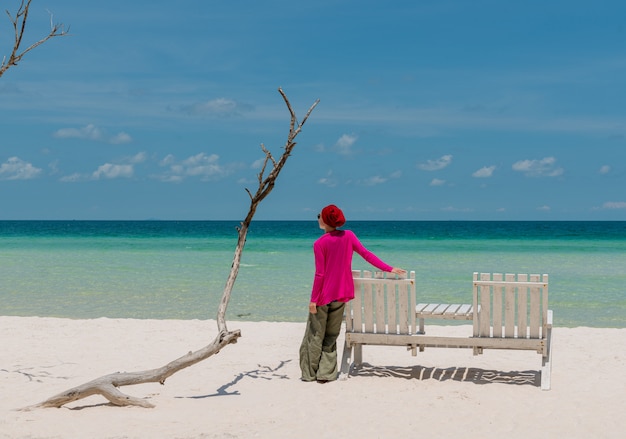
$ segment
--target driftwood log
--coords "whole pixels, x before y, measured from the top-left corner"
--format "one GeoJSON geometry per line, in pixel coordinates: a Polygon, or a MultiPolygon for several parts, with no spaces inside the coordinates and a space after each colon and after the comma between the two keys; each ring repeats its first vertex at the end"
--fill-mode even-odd
{"type": "Polygon", "coordinates": [[[295,140],[309,116],[319,101],[318,99],[308,110],[303,120],[299,123],[288,99],[280,87],[280,93],[290,113],[291,120],[289,132],[283,153],[279,160],[275,160],[271,152],[261,145],[265,158],[262,168],[258,175],[258,188],[255,194],[246,189],[250,198],[250,207],[247,215],[238,228],[238,240],[231,268],[218,309],[217,318],[218,335],[211,343],[203,348],[185,355],[157,369],[135,372],[120,372],[109,374],[65,391],[37,404],[24,408],[23,410],[52,407],[58,408],[66,404],[97,394],[101,395],[116,406],[137,406],[150,408],[155,406],[147,400],[127,395],[118,390],[124,386],[157,382],[164,385],[166,379],[178,371],[191,366],[216,354],[224,347],[237,341],[241,334],[239,330],[228,331],[225,316],[232,291],[238,272],[248,230],[260,202],[272,191],[276,180],[296,144],[295,140]]]}

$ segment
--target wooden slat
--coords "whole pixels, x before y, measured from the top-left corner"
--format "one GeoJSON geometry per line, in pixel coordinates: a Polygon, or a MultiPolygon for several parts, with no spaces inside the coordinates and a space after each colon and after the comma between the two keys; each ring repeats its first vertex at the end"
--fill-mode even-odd
{"type": "Polygon", "coordinates": [[[542,321],[542,338],[546,338],[547,334],[549,328],[547,327],[552,324],[547,322],[549,321],[548,314],[548,274],[544,274],[542,277],[542,281],[544,284],[543,290],[543,294],[542,313],[543,318],[542,321]]]}
{"type": "Polygon", "coordinates": [[[411,271],[409,275],[410,282],[408,286],[407,286],[409,298],[409,307],[407,311],[409,318],[410,329],[409,329],[411,333],[415,333],[419,330],[416,325],[416,315],[411,311],[415,309],[416,297],[416,289],[415,272],[411,271]]]}
{"type": "Polygon", "coordinates": [[[398,329],[399,317],[396,310],[397,308],[397,296],[396,285],[392,284],[393,285],[389,285],[387,292],[387,318],[388,332],[394,334],[398,334],[398,329]]]}
{"type": "Polygon", "coordinates": [[[473,311],[473,306],[470,304],[462,304],[458,310],[457,313],[458,315],[462,315],[466,316],[472,313],[473,311]]]}
{"type": "Polygon", "coordinates": [[[377,333],[386,333],[385,314],[385,285],[378,284],[373,286],[374,295],[375,317],[375,324],[376,322],[375,331],[377,333]]]}
{"type": "Polygon", "coordinates": [[[361,271],[353,271],[353,278],[355,278],[355,298],[351,303],[353,323],[352,331],[361,332],[363,331],[362,308],[363,304],[362,300],[363,290],[363,284],[359,281],[363,275],[361,271]]]}
{"type": "MultiPolygon", "coordinates": [[[[362,304],[364,315],[364,332],[369,333],[373,333],[374,327],[374,323],[373,292],[372,283],[364,282],[363,287],[363,304],[362,304]]],[[[371,277],[372,273],[368,271],[363,271],[363,277],[367,278],[371,277]]]]}
{"type": "MultiPolygon", "coordinates": [[[[490,299],[491,289],[489,285],[480,285],[480,304],[481,308],[480,317],[480,337],[490,337],[491,321],[491,314],[490,299]]],[[[490,280],[490,273],[481,273],[481,280],[485,281],[490,280]]]]}
{"type": "MultiPolygon", "coordinates": [[[[517,315],[518,319],[517,328],[518,331],[517,336],[519,338],[527,338],[528,329],[527,308],[528,308],[527,301],[527,288],[521,287],[517,287],[517,315]]],[[[518,281],[526,282],[527,278],[527,274],[518,274],[518,281]]]]}
{"type": "Polygon", "coordinates": [[[422,311],[423,314],[428,315],[428,314],[432,314],[435,309],[440,305],[438,304],[428,304],[422,311]]]}
{"type": "Polygon", "coordinates": [[[541,351],[545,344],[545,340],[529,339],[518,339],[496,338],[487,337],[485,338],[461,337],[432,336],[426,335],[399,335],[350,333],[346,335],[350,343],[359,343],[370,345],[405,346],[414,344],[435,347],[459,347],[470,348],[474,347],[496,349],[528,350],[541,351]]]}
{"type": "MultiPolygon", "coordinates": [[[[515,335],[515,301],[516,303],[515,287],[512,285],[506,285],[505,288],[505,302],[504,306],[505,322],[505,332],[504,336],[507,338],[513,338],[515,335]]],[[[511,273],[505,275],[505,281],[513,282],[515,279],[515,274],[509,274],[511,273]]]]}
{"type": "Polygon", "coordinates": [[[410,334],[409,319],[409,314],[413,314],[412,311],[413,307],[410,307],[410,301],[409,292],[408,288],[404,288],[400,287],[398,292],[399,298],[398,308],[399,330],[401,334],[410,334]]]}
{"type": "Polygon", "coordinates": [[[460,304],[452,304],[448,306],[443,314],[446,316],[451,316],[451,317],[456,315],[458,311],[461,306],[460,304]]]}
{"type": "MultiPolygon", "coordinates": [[[[479,280],[475,282],[478,286],[483,285],[488,285],[492,286],[494,285],[505,286],[511,284],[511,282],[510,282],[506,281],[496,282],[489,280],[485,281],[483,280],[479,280]]],[[[545,286],[543,282],[518,281],[513,281],[515,282],[512,282],[515,286],[545,286]]]]}
{"type": "MultiPolygon", "coordinates": [[[[540,337],[541,313],[541,288],[533,286],[529,288],[530,300],[530,316],[529,320],[530,328],[530,338],[536,339],[540,337]]],[[[540,276],[536,274],[530,274],[530,281],[538,281],[540,276]]]]}
{"type": "Polygon", "coordinates": [[[450,305],[448,304],[440,304],[433,310],[432,314],[435,315],[443,315],[446,310],[450,305]]]}
{"type": "MultiPolygon", "coordinates": [[[[503,295],[502,286],[496,285],[492,287],[492,308],[493,306],[492,314],[493,336],[496,337],[502,337],[502,328],[503,324],[502,320],[503,308],[503,295]]],[[[492,280],[495,282],[499,282],[503,280],[503,275],[500,273],[494,273],[492,276],[492,280]]]]}
{"type": "MultiPolygon", "coordinates": [[[[477,283],[478,279],[478,273],[474,271],[473,276],[473,337],[478,337],[480,334],[479,326],[478,305],[479,305],[478,298],[479,300],[478,291],[478,287],[477,283]]],[[[477,354],[476,348],[473,354],[477,354]]]]}
{"type": "Polygon", "coordinates": [[[415,310],[416,308],[416,313],[422,313],[424,309],[428,306],[430,305],[425,303],[424,303],[420,303],[416,305],[415,310]]]}

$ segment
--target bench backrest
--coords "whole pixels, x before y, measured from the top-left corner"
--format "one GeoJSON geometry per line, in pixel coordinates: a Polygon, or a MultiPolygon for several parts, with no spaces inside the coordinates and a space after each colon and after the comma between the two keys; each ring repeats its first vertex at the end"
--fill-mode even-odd
{"type": "Polygon", "coordinates": [[[528,274],[473,273],[473,337],[520,338],[538,339],[546,337],[548,321],[548,275],[528,274]]]}
{"type": "Polygon", "coordinates": [[[353,275],[355,287],[355,298],[346,305],[346,331],[351,332],[387,334],[412,334],[416,333],[415,300],[415,272],[411,271],[405,279],[391,273],[353,270],[353,275]]]}

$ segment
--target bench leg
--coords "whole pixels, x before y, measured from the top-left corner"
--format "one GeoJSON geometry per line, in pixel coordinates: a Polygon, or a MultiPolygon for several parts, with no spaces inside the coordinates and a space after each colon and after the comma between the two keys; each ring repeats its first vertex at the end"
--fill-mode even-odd
{"type": "Polygon", "coordinates": [[[551,386],[551,369],[552,365],[551,358],[552,351],[551,332],[551,327],[547,331],[546,344],[547,342],[547,351],[546,355],[542,356],[541,384],[541,390],[550,390],[551,386]]]}
{"type": "Polygon", "coordinates": [[[353,357],[352,356],[353,350],[352,346],[348,346],[348,342],[344,342],[343,352],[342,357],[340,368],[340,373],[341,379],[346,379],[349,374],[350,367],[353,361],[353,357]]]}
{"type": "Polygon", "coordinates": [[[362,349],[363,345],[361,344],[355,344],[354,347],[354,357],[353,361],[354,365],[359,366],[363,363],[362,357],[362,349]]]}

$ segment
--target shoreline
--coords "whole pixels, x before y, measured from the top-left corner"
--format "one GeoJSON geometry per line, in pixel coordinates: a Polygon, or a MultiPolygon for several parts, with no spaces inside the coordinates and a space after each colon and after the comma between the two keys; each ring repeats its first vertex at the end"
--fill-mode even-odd
{"type": "MultiPolygon", "coordinates": [[[[626,355],[621,348],[626,344],[626,328],[553,328],[552,390],[540,391],[537,380],[542,358],[534,352],[489,350],[477,357],[468,349],[430,348],[414,357],[402,347],[365,346],[363,352],[365,365],[356,375],[323,385],[299,381],[298,350],[306,323],[226,321],[229,328],[243,331],[237,344],[226,346],[220,353],[171,376],[164,385],[150,384],[123,387],[123,393],[150,400],[156,408],[113,407],[102,396],[93,396],[57,409],[39,409],[27,412],[17,410],[114,371],[138,371],[156,368],[210,343],[217,333],[216,320],[90,319],[0,316],[0,345],[4,347],[0,362],[0,438],[157,438],[342,437],[359,436],[365,438],[401,436],[421,432],[435,438],[456,436],[525,438],[582,437],[620,438],[626,426],[622,411],[626,403],[626,355]],[[332,425],[326,430],[319,431],[320,422],[332,425]]],[[[468,326],[427,326],[454,335],[468,334],[468,326]]],[[[343,347],[343,334],[338,341],[339,357],[343,347]]]]}

